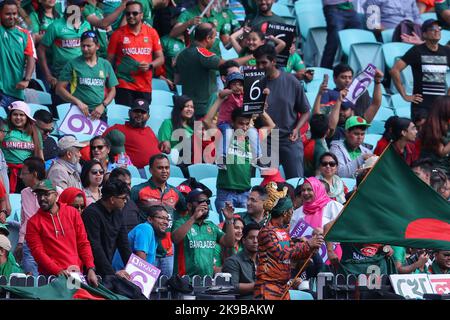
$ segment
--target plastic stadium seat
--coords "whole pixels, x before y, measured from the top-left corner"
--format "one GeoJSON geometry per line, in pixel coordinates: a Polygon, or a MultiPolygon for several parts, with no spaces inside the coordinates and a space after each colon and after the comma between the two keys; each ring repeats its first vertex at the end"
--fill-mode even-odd
{"type": "Polygon", "coordinates": [[[25,102],[46,105],[51,105],[52,103],[51,95],[49,93],[42,91],[28,88],[24,90],[25,100],[24,98],[25,102]]]}
{"type": "Polygon", "coordinates": [[[364,143],[372,145],[372,151],[374,150],[378,142],[382,137],[382,135],[378,134],[366,134],[364,139],[364,143]]]}
{"type": "Polygon", "coordinates": [[[217,212],[215,205],[216,196],[212,196],[211,198],[210,196],[210,199],[212,211],[217,212]]]}
{"type": "MultiPolygon", "coordinates": [[[[162,105],[152,105],[150,108],[150,117],[154,116],[152,115],[157,115],[158,118],[162,118],[165,119],[171,118],[171,114],[173,109],[173,107],[162,105]]],[[[154,133],[157,134],[157,132],[154,133]]]]}
{"type": "Polygon", "coordinates": [[[177,166],[172,164],[171,166],[170,164],[170,176],[173,177],[184,178],[186,180],[180,167],[177,166]]]}
{"type": "Polygon", "coordinates": [[[411,44],[399,42],[393,42],[389,43],[383,44],[383,53],[387,69],[391,69],[395,63],[397,59],[403,56],[413,45],[411,44]]]}
{"type": "Polygon", "coordinates": [[[222,57],[222,59],[227,60],[234,59],[238,57],[238,55],[234,48],[226,49],[221,41],[220,41],[219,45],[222,57]]]}
{"type": "Polygon", "coordinates": [[[399,109],[406,108],[410,109],[410,103],[404,100],[400,94],[395,94],[391,96],[391,104],[394,111],[395,112],[399,109]]]}
{"type": "Polygon", "coordinates": [[[216,177],[212,177],[210,178],[205,178],[200,180],[199,182],[202,183],[211,190],[212,194],[212,196],[216,196],[217,194],[217,189],[216,185],[217,183],[217,179],[216,177]]]}
{"type": "Polygon", "coordinates": [[[5,108],[0,108],[0,118],[1,116],[4,120],[5,119],[7,118],[7,114],[5,110],[5,108]]]}
{"type": "Polygon", "coordinates": [[[314,104],[315,100],[317,96],[318,90],[318,88],[313,88],[316,90],[312,91],[311,92],[308,88],[308,92],[306,92],[306,96],[308,100],[311,107],[312,108],[314,104]]]}
{"type": "Polygon", "coordinates": [[[186,180],[185,178],[175,177],[170,177],[167,182],[168,184],[173,186],[176,187],[186,180]]]}
{"type": "Polygon", "coordinates": [[[377,43],[376,39],[373,33],[369,31],[365,30],[357,29],[347,29],[339,31],[339,38],[342,51],[344,55],[349,56],[350,52],[351,45],[357,43],[377,43]]]}
{"type": "Polygon", "coordinates": [[[382,31],[382,35],[383,43],[388,43],[392,42],[392,40],[393,34],[395,29],[393,28],[391,29],[387,29],[382,31]]]}
{"type": "Polygon", "coordinates": [[[164,120],[168,118],[159,116],[157,112],[154,113],[151,113],[150,116],[149,120],[147,122],[147,126],[149,126],[153,131],[156,136],[158,135],[158,132],[161,125],[164,120]]]}
{"type": "Polygon", "coordinates": [[[71,106],[71,104],[69,103],[65,103],[63,104],[57,105],[56,107],[60,121],[61,119],[61,123],[63,119],[68,112],[71,106]]]}
{"type": "Polygon", "coordinates": [[[326,68],[317,67],[307,68],[314,71],[314,75],[313,80],[305,85],[307,91],[310,92],[318,92],[319,88],[323,81],[324,75],[328,73],[328,88],[331,89],[335,86],[333,79],[333,70],[326,68]]]}
{"type": "Polygon", "coordinates": [[[371,125],[367,130],[366,134],[383,134],[385,121],[379,121],[375,120],[371,122],[371,125]]]}
{"type": "Polygon", "coordinates": [[[133,177],[132,179],[131,177],[131,185],[132,187],[139,184],[143,183],[147,181],[146,179],[138,178],[133,177]]]}
{"type": "Polygon", "coordinates": [[[200,164],[193,164],[188,167],[188,169],[190,176],[195,178],[198,180],[211,177],[216,178],[218,174],[218,168],[216,165],[203,163],[198,163],[200,164]]]}
{"type": "Polygon", "coordinates": [[[443,30],[445,29],[441,30],[441,38],[439,42],[439,44],[443,45],[445,46],[450,40],[450,31],[448,30],[443,30]]]}
{"type": "Polygon", "coordinates": [[[31,115],[34,115],[35,112],[39,110],[44,110],[49,111],[48,107],[44,105],[31,103],[28,103],[28,104],[30,108],[31,115]]]}
{"type": "Polygon", "coordinates": [[[353,189],[356,185],[356,179],[350,178],[341,178],[344,183],[347,187],[349,191],[353,190],[353,189]]]}
{"type": "MultiPolygon", "coordinates": [[[[325,27],[316,27],[314,28],[310,28],[307,35],[305,42],[303,43],[304,61],[307,67],[320,65],[325,46],[327,36],[327,32],[325,27]]],[[[336,56],[335,61],[339,58],[336,56]]]]}
{"type": "MultiPolygon", "coordinates": [[[[216,211],[212,210],[210,210],[209,213],[207,220],[212,222],[216,225],[219,225],[220,223],[219,215],[216,211]]],[[[211,201],[211,206],[214,202],[211,201]]]]}
{"type": "Polygon", "coordinates": [[[303,10],[297,9],[296,5],[296,15],[301,35],[302,35],[303,39],[307,39],[308,35],[310,29],[315,28],[326,28],[326,21],[322,10],[316,8],[316,9],[312,8],[308,10],[303,10]]]}
{"type": "Polygon", "coordinates": [[[107,119],[107,123],[109,127],[113,126],[117,124],[126,124],[124,123],[128,120],[125,118],[116,118],[108,117],[107,119]]]}
{"type": "Polygon", "coordinates": [[[420,16],[420,17],[422,20],[423,23],[425,20],[432,19],[437,20],[437,14],[434,12],[429,12],[425,13],[422,13],[420,16]]]}
{"type": "Polygon", "coordinates": [[[281,17],[294,18],[294,17],[289,7],[279,2],[275,2],[274,4],[273,2],[272,9],[273,13],[281,17]]]}
{"type": "Polygon", "coordinates": [[[154,78],[152,80],[152,90],[159,90],[171,92],[171,91],[166,81],[160,79],[154,78]]]}
{"type": "Polygon", "coordinates": [[[298,290],[289,290],[290,301],[291,300],[314,300],[314,297],[309,293],[304,291],[298,290]]]}
{"type": "Polygon", "coordinates": [[[380,107],[374,118],[374,120],[379,121],[386,121],[389,117],[394,116],[394,112],[392,109],[384,107],[380,107]]]}
{"type": "Polygon", "coordinates": [[[251,178],[251,184],[252,188],[254,186],[260,185],[264,179],[262,178],[258,178],[254,177],[256,178],[251,178]]]}
{"type": "Polygon", "coordinates": [[[364,70],[369,63],[374,64],[379,70],[384,70],[384,63],[382,47],[382,43],[356,43],[351,45],[350,50],[348,57],[348,64],[353,70],[355,74],[357,74],[364,70]]]}
{"type": "Polygon", "coordinates": [[[137,167],[133,165],[129,165],[128,164],[127,169],[130,171],[132,179],[133,178],[141,178],[141,176],[137,167]]]}
{"type": "Polygon", "coordinates": [[[21,223],[21,194],[11,193],[9,196],[11,207],[11,214],[7,219],[8,229],[10,233],[8,237],[11,243],[12,247],[12,252],[14,251],[18,241],[19,237],[19,231],[21,223]]]}
{"type": "Polygon", "coordinates": [[[123,119],[124,121],[129,118],[129,113],[130,107],[124,105],[116,104],[110,104],[107,108],[107,116],[108,118],[112,118],[123,119]]]}
{"type": "Polygon", "coordinates": [[[299,185],[303,184],[304,179],[300,177],[295,177],[297,178],[293,178],[286,180],[286,182],[293,186],[295,188],[299,185]]]}
{"type": "Polygon", "coordinates": [[[151,105],[160,105],[173,106],[173,100],[172,96],[175,95],[171,92],[170,92],[159,90],[153,90],[152,93],[152,101],[151,105]]]}
{"type": "Polygon", "coordinates": [[[395,110],[397,116],[411,119],[411,110],[410,106],[406,107],[403,107],[395,110]]]}

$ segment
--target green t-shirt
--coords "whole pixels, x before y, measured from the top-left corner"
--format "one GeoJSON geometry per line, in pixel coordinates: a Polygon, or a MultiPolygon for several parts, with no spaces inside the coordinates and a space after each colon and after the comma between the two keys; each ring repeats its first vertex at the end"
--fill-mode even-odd
{"type": "Polygon", "coordinates": [[[102,103],[105,97],[105,87],[111,88],[119,84],[111,65],[107,60],[99,57],[95,66],[91,67],[86,63],[83,56],[80,56],[67,63],[61,72],[58,78],[59,81],[69,81],[70,85],[70,93],[88,106],[90,111],[102,103]]]}
{"type": "Polygon", "coordinates": [[[49,25],[53,23],[55,19],[45,15],[44,14],[40,22],[38,14],[35,12],[31,12],[29,16],[32,23],[32,30],[31,30],[33,34],[45,33],[49,26],[49,25]]]}
{"type": "Polygon", "coordinates": [[[250,151],[250,144],[248,138],[245,142],[239,141],[236,137],[230,142],[226,158],[226,170],[220,169],[218,174],[217,183],[217,189],[226,189],[242,191],[250,190],[251,186],[251,164],[252,154],[250,151]]]}
{"type": "Polygon", "coordinates": [[[207,104],[211,95],[217,91],[217,87],[216,76],[220,61],[219,57],[206,49],[192,45],[184,50],[178,55],[175,69],[180,77],[180,82],[183,86],[183,94],[184,94],[192,98],[195,106],[195,116],[204,116],[207,111],[207,104]]]}
{"type": "Polygon", "coordinates": [[[63,17],[55,20],[48,28],[41,42],[44,45],[50,49],[52,56],[52,61],[48,61],[48,64],[54,76],[58,78],[61,71],[68,61],[70,61],[81,55],[80,36],[86,31],[91,30],[91,26],[87,21],[83,21],[79,29],[75,30],[70,24],[69,25],[63,17]]]}
{"type": "Polygon", "coordinates": [[[0,276],[4,276],[8,277],[13,273],[23,273],[23,271],[17,263],[14,256],[12,252],[9,252],[7,261],[5,263],[0,265],[0,276]]]}
{"type": "MultiPolygon", "coordinates": [[[[6,163],[17,164],[21,164],[26,159],[34,155],[34,145],[32,137],[26,133],[26,132],[14,129],[15,130],[8,131],[2,143],[2,149],[5,159],[6,163]]],[[[39,129],[38,131],[38,135],[40,142],[42,149],[43,147],[42,139],[39,129]]]]}
{"type": "Polygon", "coordinates": [[[230,34],[235,30],[239,28],[240,28],[240,24],[235,15],[231,10],[227,8],[228,9],[223,9],[221,13],[218,14],[222,15],[222,19],[223,18],[225,23],[223,29],[224,27],[224,33],[226,34],[230,34]]]}
{"type": "Polygon", "coordinates": [[[237,251],[235,247],[231,248],[223,248],[220,244],[216,244],[215,248],[214,261],[214,266],[218,267],[222,267],[225,259],[243,250],[243,246],[240,242],[237,251]],[[223,254],[224,250],[226,250],[225,253],[226,255],[223,254]]]}
{"type": "MultiPolygon", "coordinates": [[[[182,142],[182,140],[180,141],[176,140],[172,140],[173,125],[171,119],[165,119],[162,123],[160,128],[158,132],[158,140],[162,142],[163,141],[170,141],[171,144],[171,148],[173,148],[178,144],[182,142]]],[[[184,134],[185,138],[189,138],[192,136],[193,132],[193,128],[188,126],[183,128],[184,130],[184,134]]]]}
{"type": "Polygon", "coordinates": [[[173,63],[178,54],[186,47],[184,42],[177,38],[173,38],[168,35],[161,37],[160,39],[165,59],[166,77],[173,82],[174,78],[174,72],[173,63]]]}
{"type": "MultiPolygon", "coordinates": [[[[97,35],[99,42],[100,48],[97,54],[98,54],[99,57],[106,58],[107,54],[108,40],[107,35],[107,31],[104,29],[96,28],[96,27],[92,29],[94,29],[97,35]]],[[[102,10],[97,7],[96,7],[91,4],[87,4],[84,8],[83,13],[84,18],[86,18],[92,14],[96,16],[97,18],[102,19],[104,18],[102,10]]]]}
{"type": "MultiPolygon", "coordinates": [[[[212,221],[205,221],[201,225],[194,223],[182,242],[178,243],[175,252],[175,262],[174,273],[184,270],[186,275],[192,276],[197,275],[203,276],[207,275],[212,276],[214,272],[213,268],[214,264],[215,249],[216,245],[224,235],[224,232],[217,227],[212,221]]],[[[187,222],[190,216],[186,216],[175,221],[172,228],[172,232],[173,232],[187,222]]]]}
{"type": "Polygon", "coordinates": [[[300,56],[296,51],[294,54],[290,55],[287,62],[287,66],[285,67],[285,71],[289,73],[290,73],[293,71],[297,72],[298,71],[305,69],[305,65],[304,65],[303,61],[300,56]]]}
{"type": "Polygon", "coordinates": [[[16,86],[23,78],[26,61],[26,56],[32,56],[36,57],[36,53],[30,34],[26,31],[17,27],[6,29],[0,24],[0,91],[7,95],[23,100],[24,98],[24,90],[16,89],[16,86]]]}
{"type": "Polygon", "coordinates": [[[354,160],[358,158],[362,153],[361,149],[359,148],[358,148],[354,150],[350,150],[345,142],[344,141],[344,145],[348,152],[351,160],[354,160]]]}
{"type": "MultiPolygon", "coordinates": [[[[221,53],[219,44],[220,38],[219,40],[219,35],[226,34],[230,34],[226,32],[225,27],[226,22],[222,15],[214,11],[211,11],[211,15],[209,17],[203,16],[201,21],[205,23],[206,22],[213,23],[216,27],[217,33],[217,37],[211,49],[212,53],[213,52],[219,57],[221,57],[221,53]]],[[[197,16],[201,16],[201,11],[198,5],[182,12],[178,18],[177,23],[184,23],[188,21],[197,16]]],[[[192,44],[194,40],[195,29],[191,34],[190,40],[192,44]]]]}

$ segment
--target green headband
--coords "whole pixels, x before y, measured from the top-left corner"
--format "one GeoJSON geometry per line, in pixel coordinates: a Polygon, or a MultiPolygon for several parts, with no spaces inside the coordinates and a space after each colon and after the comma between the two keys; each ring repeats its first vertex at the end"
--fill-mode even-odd
{"type": "Polygon", "coordinates": [[[278,203],[275,206],[271,211],[271,214],[276,216],[280,216],[282,213],[287,211],[294,207],[291,199],[290,197],[285,197],[280,199],[279,199],[278,203]]]}

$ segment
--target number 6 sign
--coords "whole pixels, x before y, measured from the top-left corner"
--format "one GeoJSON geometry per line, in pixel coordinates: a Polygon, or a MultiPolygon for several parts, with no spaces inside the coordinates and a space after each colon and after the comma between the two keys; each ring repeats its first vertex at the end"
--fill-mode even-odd
{"type": "Polygon", "coordinates": [[[265,96],[263,95],[263,91],[265,87],[264,81],[265,77],[265,72],[262,70],[248,69],[250,70],[244,70],[244,100],[243,98],[244,112],[246,114],[253,114],[262,113],[264,108],[265,96]]]}
{"type": "Polygon", "coordinates": [[[345,100],[355,104],[357,100],[367,89],[373,80],[375,75],[376,69],[375,65],[369,64],[358,76],[354,78],[349,88],[349,90],[345,100]]]}
{"type": "Polygon", "coordinates": [[[79,108],[75,105],[71,105],[71,107],[69,111],[65,117],[59,128],[60,131],[66,134],[83,134],[93,136],[99,135],[103,134],[108,127],[106,123],[100,120],[93,120],[84,116],[79,108]]]}

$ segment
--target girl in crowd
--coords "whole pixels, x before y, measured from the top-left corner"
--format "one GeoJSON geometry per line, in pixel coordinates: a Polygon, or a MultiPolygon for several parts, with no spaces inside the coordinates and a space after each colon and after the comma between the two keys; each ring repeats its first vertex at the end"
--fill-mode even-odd
{"type": "Polygon", "coordinates": [[[7,132],[3,140],[2,148],[9,171],[9,187],[10,193],[19,193],[24,187],[23,183],[18,177],[23,164],[24,160],[34,155],[43,159],[43,149],[42,138],[39,131],[35,125],[34,120],[31,116],[29,105],[22,101],[14,101],[9,108],[7,132]]]}
{"type": "Polygon", "coordinates": [[[84,164],[82,169],[80,177],[86,196],[87,203],[85,204],[88,206],[92,203],[98,201],[101,197],[101,185],[102,185],[105,172],[102,166],[100,161],[96,160],[91,160],[84,164]]]}
{"type": "Polygon", "coordinates": [[[376,147],[373,153],[379,156],[381,155],[381,154],[389,144],[393,138],[392,137],[392,128],[394,121],[400,117],[397,116],[390,116],[386,121],[384,125],[385,130],[384,131],[382,137],[377,143],[376,147]]]}
{"type": "Polygon", "coordinates": [[[86,207],[86,202],[87,204],[85,193],[80,189],[73,187],[72,187],[65,189],[60,195],[58,201],[73,207],[78,210],[81,214],[84,210],[86,207]]]}
{"type": "MultiPolygon", "coordinates": [[[[245,223],[239,214],[235,214],[233,218],[234,220],[235,242],[234,246],[231,248],[226,248],[216,244],[215,253],[215,273],[221,272],[222,267],[225,260],[229,257],[239,252],[243,249],[241,241],[243,235],[243,231],[245,223]]],[[[226,226],[223,222],[219,226],[225,231],[226,226]]]]}
{"type": "Polygon", "coordinates": [[[327,182],[330,188],[329,197],[333,199],[342,204],[346,203],[345,194],[349,191],[342,180],[337,174],[338,158],[332,153],[326,151],[319,159],[319,172],[318,179],[327,182]]]}
{"type": "Polygon", "coordinates": [[[56,19],[60,17],[55,7],[56,3],[56,0],[38,0],[38,7],[37,11],[32,11],[30,14],[31,25],[32,29],[31,29],[33,36],[33,40],[37,46],[38,42],[39,43],[47,30],[48,26],[56,19]]]}
{"type": "Polygon", "coordinates": [[[417,129],[415,125],[411,120],[407,118],[399,117],[392,124],[392,139],[394,148],[403,158],[410,167],[413,161],[417,160],[419,156],[418,152],[416,150],[415,143],[417,135],[417,129]]]}

